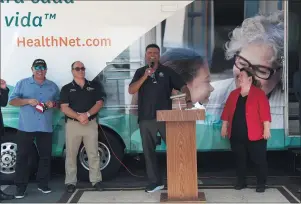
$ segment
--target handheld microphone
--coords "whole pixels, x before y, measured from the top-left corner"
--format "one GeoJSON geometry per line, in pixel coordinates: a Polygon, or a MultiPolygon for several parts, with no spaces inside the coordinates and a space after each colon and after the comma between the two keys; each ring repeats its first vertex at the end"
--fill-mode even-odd
{"type": "Polygon", "coordinates": [[[153,68],[155,63],[154,61],[154,57],[151,57],[151,60],[150,67],[153,68]]]}
{"type": "Polygon", "coordinates": [[[152,61],[150,65],[151,68],[155,67],[154,66],[154,62],[152,61]]]}

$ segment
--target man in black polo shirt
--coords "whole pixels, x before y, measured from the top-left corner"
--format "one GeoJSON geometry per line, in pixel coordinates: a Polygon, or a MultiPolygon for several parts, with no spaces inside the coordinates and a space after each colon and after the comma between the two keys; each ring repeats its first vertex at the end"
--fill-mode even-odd
{"type": "MultiPolygon", "coordinates": [[[[1,147],[2,140],[2,136],[3,136],[5,131],[4,130],[3,118],[2,114],[1,107],[5,107],[7,105],[8,101],[9,89],[6,84],[5,80],[1,79],[0,80],[0,145],[1,147]]],[[[14,197],[13,195],[9,195],[5,193],[1,190],[1,186],[2,182],[0,178],[0,202],[6,200],[10,200],[14,199],[14,197]]],[[[2,166],[2,162],[1,160],[1,164],[2,166]]],[[[4,161],[5,159],[2,161],[4,161]]]]}
{"type": "Polygon", "coordinates": [[[150,184],[146,188],[146,192],[153,192],[164,188],[162,177],[157,165],[156,151],[155,153],[157,138],[157,132],[159,132],[163,140],[166,141],[165,128],[165,122],[156,122],[156,110],[168,110],[172,109],[172,101],[170,97],[173,89],[179,90],[184,93],[186,93],[186,98],[187,108],[191,108],[192,104],[189,90],[185,83],[179,75],[171,69],[159,63],[160,53],[160,48],[155,44],[151,44],[146,47],[146,53],[145,57],[148,65],[142,67],[137,70],[129,86],[129,93],[134,94],[138,91],[138,119],[144,154],[145,155],[146,169],[150,184]]]}
{"type": "Polygon", "coordinates": [[[65,166],[66,174],[65,183],[67,187],[67,191],[71,193],[75,191],[75,187],[77,182],[77,156],[80,144],[83,140],[87,153],[89,165],[89,177],[93,187],[100,191],[102,190],[100,182],[102,178],[100,170],[100,159],[98,153],[98,133],[97,114],[102,107],[106,96],[100,84],[86,80],[85,77],[85,68],[83,62],[76,61],[71,66],[74,79],[72,82],[62,87],[61,94],[60,93],[61,109],[66,116],[66,162],[65,166]]]}

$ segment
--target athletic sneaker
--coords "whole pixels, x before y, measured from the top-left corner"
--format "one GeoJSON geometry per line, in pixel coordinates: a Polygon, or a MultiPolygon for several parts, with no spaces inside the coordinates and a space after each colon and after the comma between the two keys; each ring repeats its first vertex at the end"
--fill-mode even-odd
{"type": "Polygon", "coordinates": [[[164,185],[160,185],[153,183],[149,185],[148,185],[145,190],[146,192],[150,193],[160,190],[164,189],[164,185]]]}
{"type": "Polygon", "coordinates": [[[16,191],[15,198],[18,199],[24,198],[25,194],[26,188],[25,186],[19,186],[21,187],[17,187],[16,191]]]}
{"type": "Polygon", "coordinates": [[[257,185],[256,190],[256,192],[261,193],[265,192],[266,186],[267,185],[257,185]]]}
{"type": "Polygon", "coordinates": [[[51,193],[52,192],[50,188],[46,186],[47,187],[38,187],[38,190],[45,194],[51,193]]]}

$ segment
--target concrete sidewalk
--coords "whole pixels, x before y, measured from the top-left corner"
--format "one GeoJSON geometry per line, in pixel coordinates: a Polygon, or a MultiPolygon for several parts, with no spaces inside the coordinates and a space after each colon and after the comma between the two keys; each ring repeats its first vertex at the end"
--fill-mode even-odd
{"type": "MultiPolygon", "coordinates": [[[[234,190],[232,186],[211,186],[205,187],[205,186],[198,190],[205,193],[206,199],[205,203],[300,203],[300,200],[296,197],[284,186],[271,186],[267,189],[265,193],[256,193],[254,188],[248,188],[238,191],[234,190]]],[[[100,192],[94,191],[91,189],[78,189],[69,199],[67,203],[160,203],[160,196],[161,192],[166,192],[166,190],[161,191],[153,193],[145,193],[144,190],[127,190],[119,191],[111,190],[100,192]]]]}

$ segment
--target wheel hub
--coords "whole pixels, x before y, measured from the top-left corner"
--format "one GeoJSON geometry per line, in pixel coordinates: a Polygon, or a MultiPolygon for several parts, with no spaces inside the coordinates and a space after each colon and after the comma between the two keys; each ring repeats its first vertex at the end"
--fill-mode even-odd
{"type": "Polygon", "coordinates": [[[16,159],[17,153],[17,145],[14,143],[11,142],[1,143],[1,156],[0,163],[1,169],[0,167],[0,172],[6,174],[11,174],[15,172],[16,159]]]}
{"type": "MultiPolygon", "coordinates": [[[[100,160],[100,170],[104,170],[102,169],[106,168],[110,161],[111,157],[111,156],[110,152],[108,148],[104,143],[100,142],[98,142],[98,153],[100,160]]],[[[79,154],[79,160],[81,164],[85,169],[89,170],[88,157],[84,146],[83,146],[80,151],[79,154]]]]}

